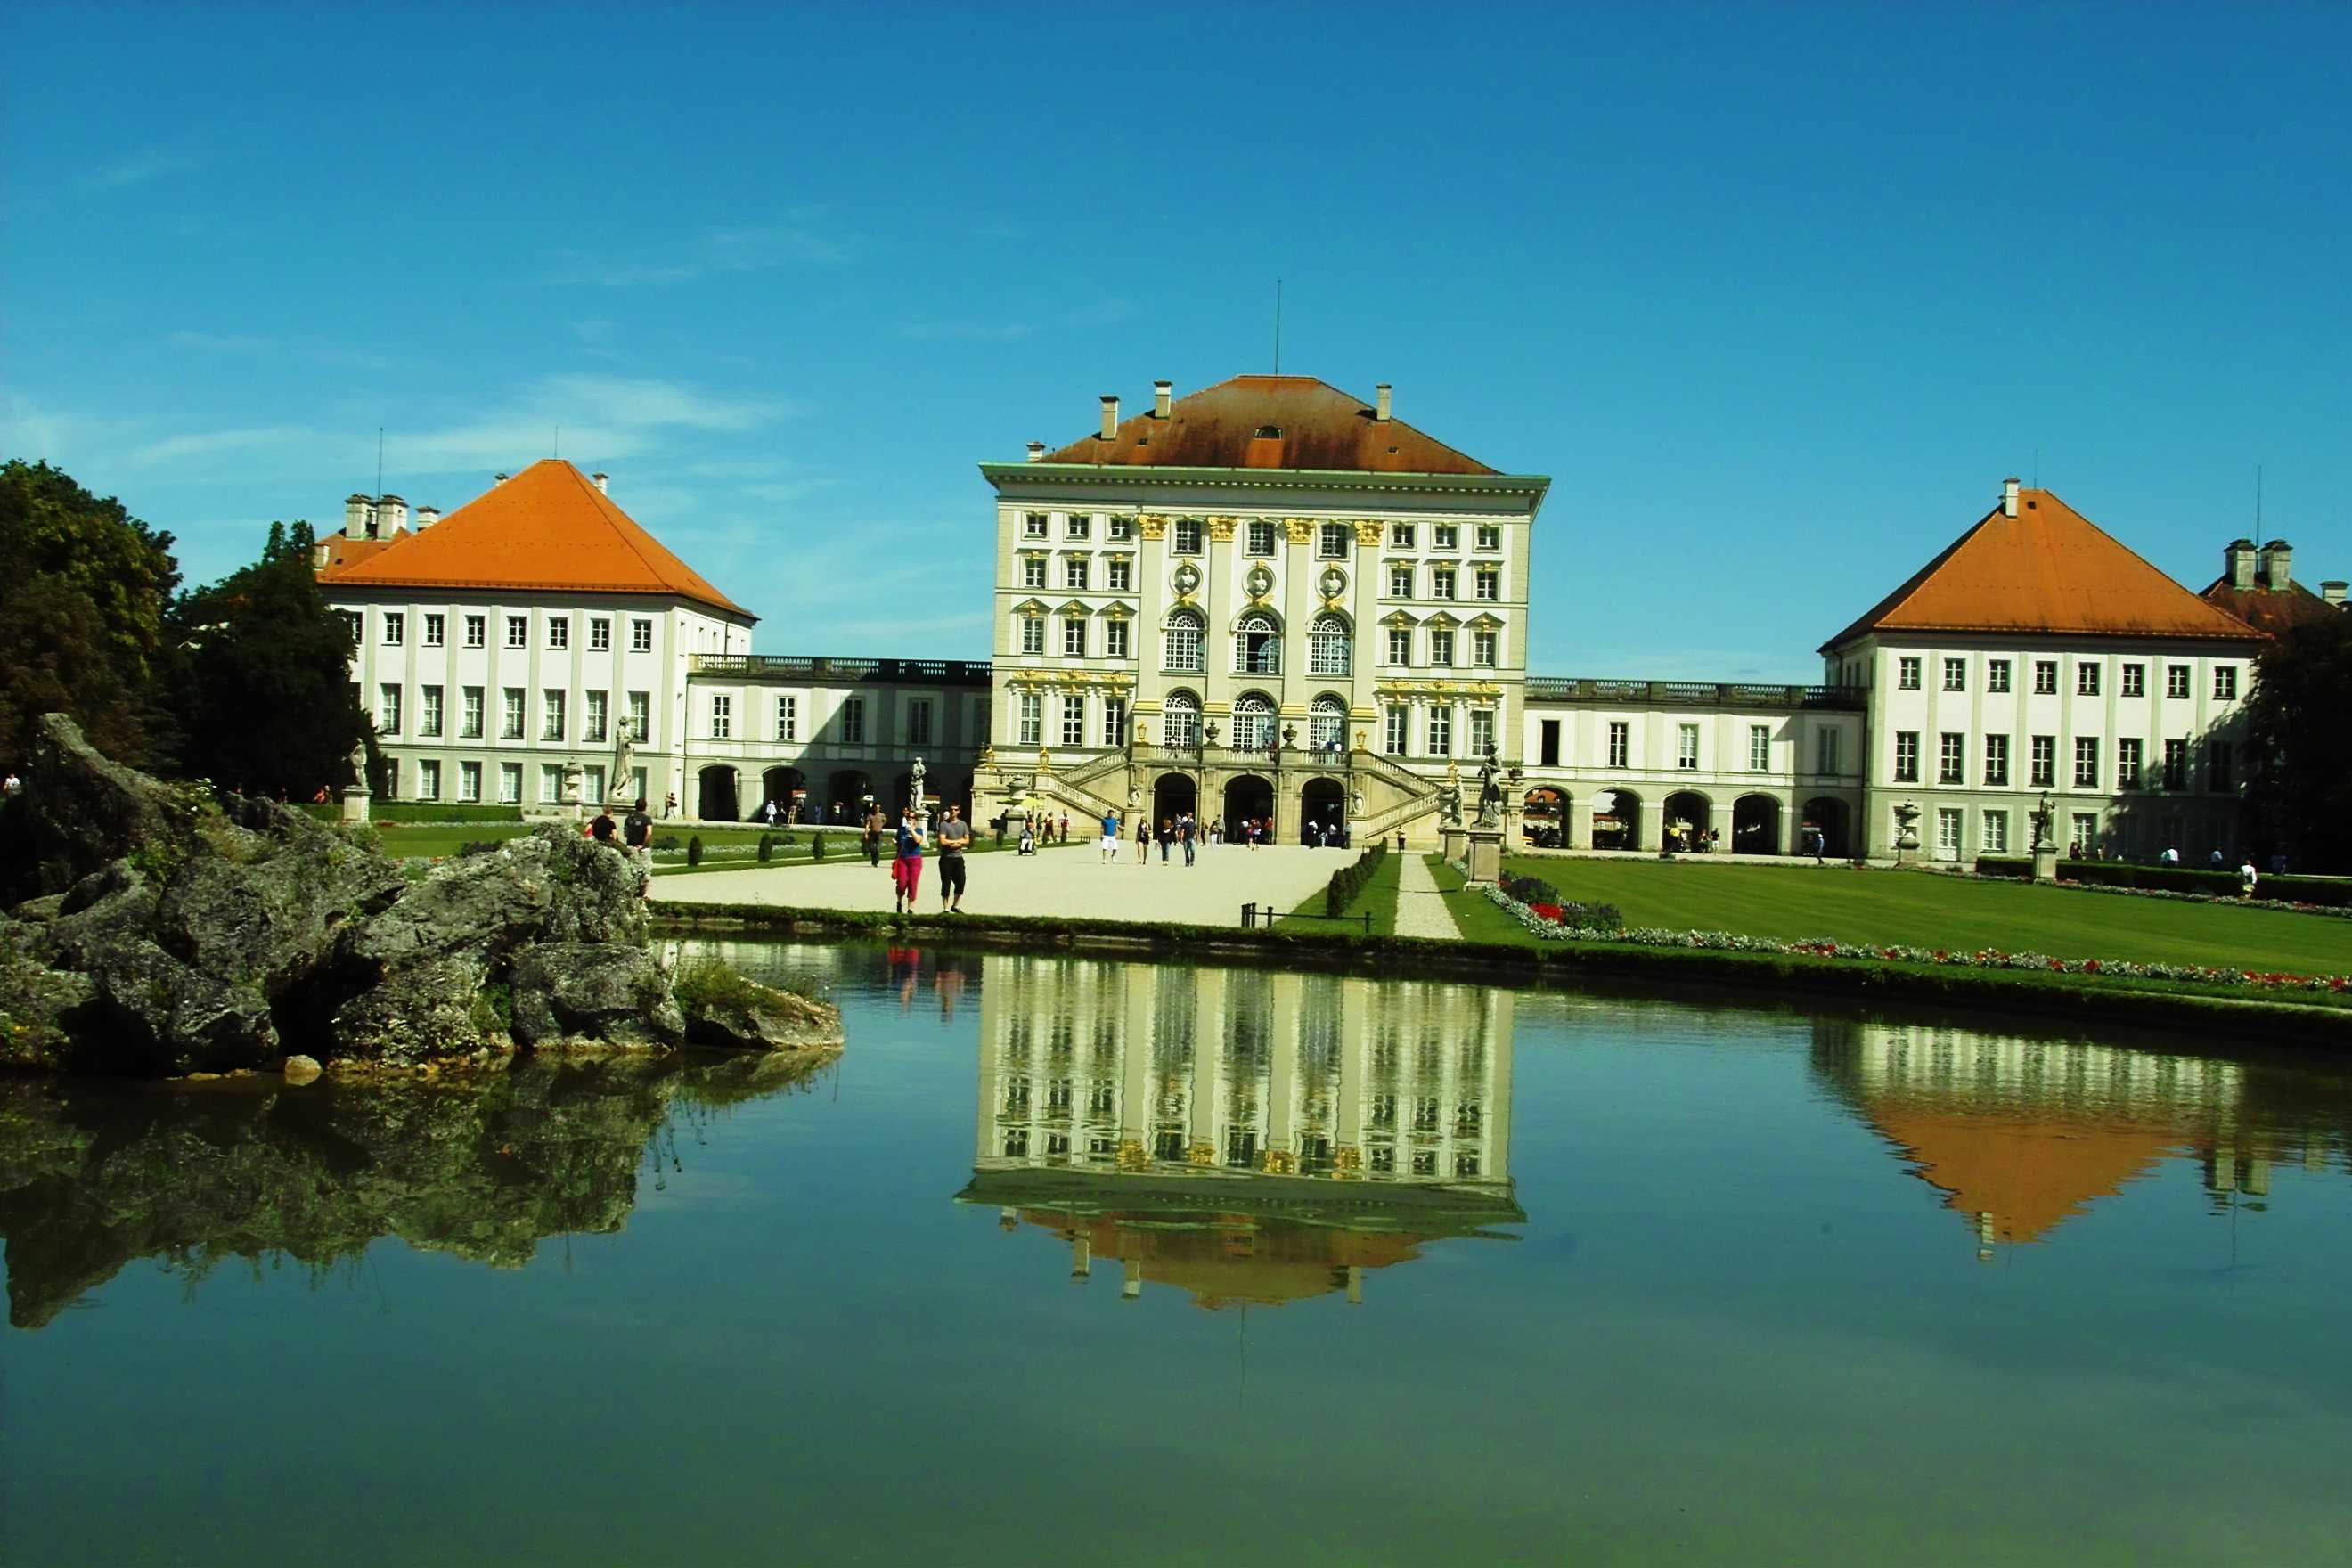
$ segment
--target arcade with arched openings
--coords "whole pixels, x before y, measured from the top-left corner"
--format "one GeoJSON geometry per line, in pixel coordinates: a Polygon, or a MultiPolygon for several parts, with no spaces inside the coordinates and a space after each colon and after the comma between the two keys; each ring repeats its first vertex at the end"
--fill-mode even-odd
{"type": "Polygon", "coordinates": [[[835,771],[828,779],[825,809],[829,820],[856,822],[862,819],[865,807],[863,799],[873,792],[870,776],[862,770],[845,769],[835,771]],[[831,816],[835,805],[841,807],[838,818],[831,816]]]}
{"type": "Polygon", "coordinates": [[[1779,840],[1781,805],[1777,797],[1761,794],[1749,794],[1741,796],[1734,803],[1729,850],[1742,855],[1777,855],[1783,851],[1779,840]]]}
{"type": "Polygon", "coordinates": [[[1642,799],[1637,793],[1622,787],[1600,791],[1592,797],[1590,846],[1596,850],[1638,850],[1643,847],[1641,837],[1642,799]]]}
{"type": "Polygon", "coordinates": [[[780,821],[794,820],[794,807],[806,803],[797,798],[804,794],[806,785],[805,774],[796,767],[780,765],[767,768],[761,777],[761,806],[772,801],[776,804],[780,821]]]}
{"type": "Polygon", "coordinates": [[[1319,844],[1326,830],[1330,835],[1332,842],[1337,843],[1345,830],[1347,820],[1346,792],[1339,780],[1319,776],[1309,780],[1300,789],[1299,838],[1303,841],[1311,830],[1316,836],[1313,841],[1319,844]]]}
{"type": "Polygon", "coordinates": [[[1224,786],[1223,816],[1227,841],[1236,840],[1238,825],[1245,821],[1271,819],[1274,814],[1274,791],[1272,784],[1262,775],[1244,773],[1231,778],[1224,786]]]}
{"type": "Polygon", "coordinates": [[[1664,797],[1662,829],[1662,847],[1671,847],[1679,853],[1705,852],[1713,826],[1711,803],[1707,797],[1695,791],[1678,791],[1664,797]]]}
{"type": "Polygon", "coordinates": [[[1552,848],[1564,847],[1568,842],[1570,797],[1564,792],[1547,785],[1527,790],[1521,805],[1521,837],[1529,847],[1552,848]]]}
{"type": "Polygon", "coordinates": [[[709,763],[698,772],[696,816],[705,821],[733,821],[740,818],[741,811],[739,796],[739,773],[732,765],[709,763]]]}
{"type": "Polygon", "coordinates": [[[1154,782],[1152,789],[1152,810],[1154,821],[1163,820],[1173,821],[1188,813],[1197,817],[1198,791],[1195,780],[1189,774],[1172,772],[1160,774],[1154,782]]]}
{"type": "Polygon", "coordinates": [[[1813,797],[1804,802],[1801,816],[1799,851],[1813,852],[1829,858],[1850,858],[1852,852],[1850,812],[1845,802],[1833,797],[1813,797]],[[1816,836],[1820,838],[1817,851],[1811,850],[1805,841],[1808,836],[1816,836]]]}

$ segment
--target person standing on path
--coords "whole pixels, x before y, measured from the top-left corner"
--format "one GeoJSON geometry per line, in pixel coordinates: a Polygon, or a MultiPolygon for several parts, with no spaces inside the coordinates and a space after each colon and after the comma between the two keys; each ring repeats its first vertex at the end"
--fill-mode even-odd
{"type": "Polygon", "coordinates": [[[1135,841],[1136,845],[1137,861],[1139,865],[1148,864],[1150,832],[1150,819],[1147,816],[1139,816],[1135,841]]]}
{"type": "Polygon", "coordinates": [[[902,812],[896,832],[896,848],[891,876],[894,887],[894,906],[898,913],[914,912],[922,868],[922,847],[920,838],[914,827],[909,812],[902,812]]]}
{"type": "Polygon", "coordinates": [[[1173,834],[1173,826],[1170,819],[1164,817],[1160,820],[1157,837],[1160,861],[1164,864],[1168,862],[1173,834]]]}
{"type": "Polygon", "coordinates": [[[2258,881],[2258,874],[2250,855],[2242,859],[2239,873],[2242,898],[2250,900],[2253,897],[2258,881]]]}
{"type": "Polygon", "coordinates": [[[879,806],[876,805],[868,808],[863,822],[864,847],[868,856],[870,865],[878,867],[879,852],[884,826],[884,821],[879,806]]]}
{"type": "Polygon", "coordinates": [[[641,897],[646,896],[649,886],[650,868],[650,842],[652,820],[647,814],[646,799],[638,798],[623,822],[622,829],[627,855],[638,872],[641,897]]]}
{"type": "Polygon", "coordinates": [[[1110,863],[1116,860],[1120,840],[1118,818],[1114,812],[1104,816],[1101,820],[1100,859],[1102,863],[1110,863]]]}
{"type": "Polygon", "coordinates": [[[1195,826],[1193,818],[1188,813],[1178,820],[1178,836],[1182,847],[1184,864],[1189,868],[1195,863],[1195,826]]]}
{"type": "Polygon", "coordinates": [[[1057,842],[1065,845],[1068,842],[1069,818],[1067,812],[1064,811],[1059,816],[1057,842]]]}
{"type": "Polygon", "coordinates": [[[943,912],[959,912],[966,884],[965,852],[971,841],[971,826],[961,818],[961,806],[951,804],[946,807],[946,819],[937,831],[940,861],[939,880],[943,912]]]}

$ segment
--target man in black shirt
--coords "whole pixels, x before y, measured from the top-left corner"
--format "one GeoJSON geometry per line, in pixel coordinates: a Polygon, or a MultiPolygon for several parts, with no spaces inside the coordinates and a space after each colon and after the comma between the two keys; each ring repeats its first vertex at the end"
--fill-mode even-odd
{"type": "Polygon", "coordinates": [[[651,819],[647,813],[646,801],[642,798],[635,801],[633,810],[625,817],[622,826],[627,854],[638,869],[641,897],[649,886],[651,819]]]}
{"type": "Polygon", "coordinates": [[[607,808],[600,807],[598,815],[591,821],[589,827],[591,836],[598,844],[613,847],[617,826],[607,808]]]}
{"type": "Polygon", "coordinates": [[[961,819],[960,806],[950,804],[946,808],[946,817],[937,833],[939,882],[944,912],[959,912],[966,883],[965,853],[971,842],[971,826],[961,819]]]}

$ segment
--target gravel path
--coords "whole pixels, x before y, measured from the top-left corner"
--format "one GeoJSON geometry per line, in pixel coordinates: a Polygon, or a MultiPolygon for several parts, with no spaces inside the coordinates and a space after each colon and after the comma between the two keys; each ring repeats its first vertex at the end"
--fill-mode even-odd
{"type": "Polygon", "coordinates": [[[1406,852],[1401,858],[1400,891],[1396,925],[1397,935],[1403,936],[1459,940],[1460,931],[1421,852],[1406,852]]]}

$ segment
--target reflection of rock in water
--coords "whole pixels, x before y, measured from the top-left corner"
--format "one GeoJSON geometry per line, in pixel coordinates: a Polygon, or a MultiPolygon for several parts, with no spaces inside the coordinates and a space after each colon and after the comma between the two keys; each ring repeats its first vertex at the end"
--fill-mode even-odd
{"type": "Polygon", "coordinates": [[[806,1061],[767,1056],[533,1061],[470,1081],[323,1084],[289,1091],[268,1079],[227,1081],[206,1091],[165,1091],[67,1082],[0,1082],[0,1238],[5,1238],[12,1323],[36,1329],[137,1258],[156,1257],[194,1283],[227,1258],[283,1255],[322,1275],[383,1235],[499,1267],[520,1267],[550,1235],[617,1232],[633,1205],[647,1147],[668,1117],[775,1093],[812,1076],[806,1061]]]}

